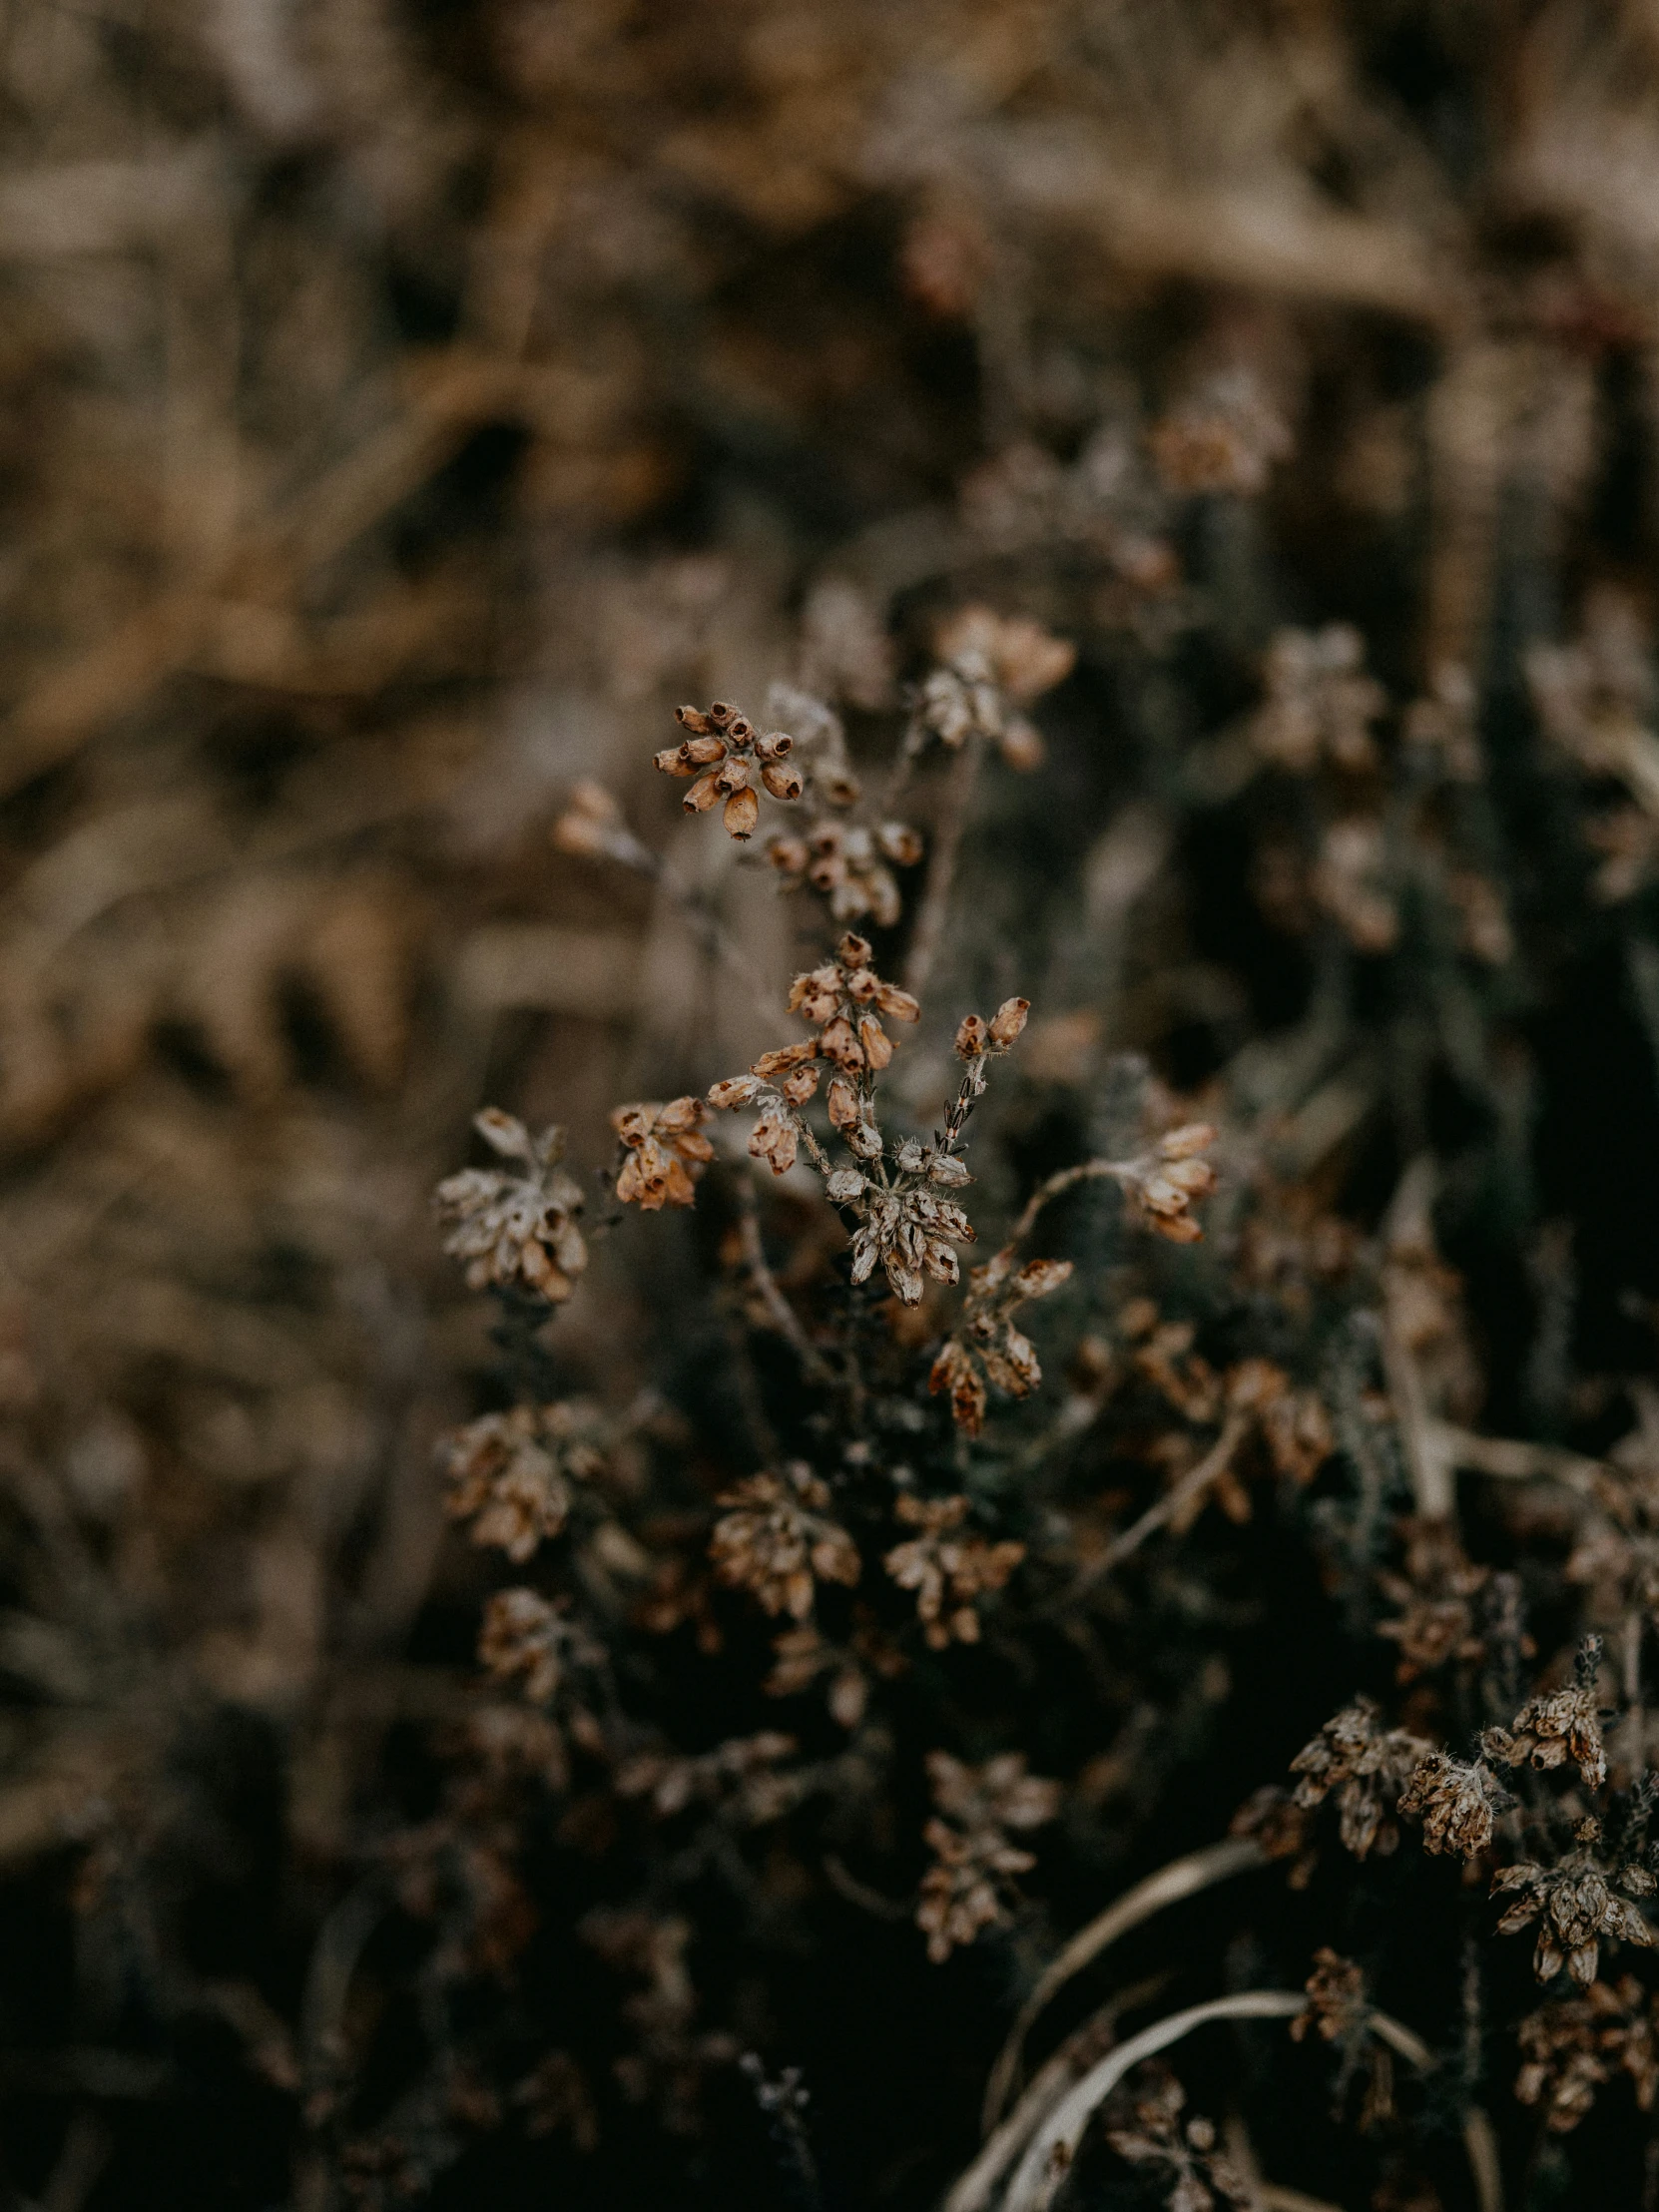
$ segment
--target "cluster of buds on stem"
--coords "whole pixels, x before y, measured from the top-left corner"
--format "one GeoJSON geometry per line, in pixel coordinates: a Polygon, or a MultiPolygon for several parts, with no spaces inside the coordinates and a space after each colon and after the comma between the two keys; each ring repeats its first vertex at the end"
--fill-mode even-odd
{"type": "Polygon", "coordinates": [[[914,755],[935,735],[948,750],[958,751],[974,736],[995,743],[1011,768],[1034,770],[1043,760],[1043,742],[1034,725],[1018,710],[1065,678],[1075,663],[1075,647],[1050,635],[1029,618],[1005,618],[982,606],[970,606],[942,625],[934,642],[940,665],[928,676],[914,699],[906,750],[914,755]]]}
{"type": "Polygon", "coordinates": [[[824,818],[804,831],[773,837],[766,854],[787,890],[806,883],[826,897],[835,921],[855,921],[867,912],[879,927],[893,927],[901,913],[901,897],[891,867],[914,867],[922,857],[923,843],[918,831],[901,822],[885,821],[873,828],[824,818]]]}
{"type": "Polygon", "coordinates": [[[690,733],[682,745],[661,750],[654,757],[655,768],[669,776],[693,780],[682,804],[688,814],[704,813],[723,800],[723,826],[736,840],[748,841],[758,826],[760,806],[758,785],[776,800],[789,803],[801,798],[805,778],[786,758],[794,750],[795,738],[783,731],[760,733],[737,707],[717,701],[706,710],[684,705],[676,710],[676,720],[690,733]]]}
{"type": "Polygon", "coordinates": [[[714,1155],[714,1146],[698,1127],[709,1116],[705,1102],[688,1094],[667,1103],[633,1103],[616,1108],[610,1117],[624,1154],[615,1181],[615,1196],[624,1204],[637,1201],[643,1211],[658,1211],[666,1204],[690,1206],[695,1200],[694,1176],[714,1155]]]}
{"type": "Polygon", "coordinates": [[[1218,1180],[1215,1168],[1203,1155],[1216,1141],[1218,1132],[1212,1125],[1194,1122],[1169,1132],[1146,1154],[1113,1167],[1113,1175],[1145,1227],[1173,1243],[1199,1242],[1203,1230],[1191,1211],[1194,1202],[1213,1191],[1218,1180]]]}
{"type": "Polygon", "coordinates": [[[497,1154],[518,1164],[518,1170],[465,1170],[439,1184],[434,1203],[439,1216],[454,1225],[443,1249],[465,1263],[469,1288],[521,1289],[556,1304],[569,1298],[589,1259],[576,1219],[584,1201],[578,1184],[558,1165],[564,1148],[564,1130],[552,1126],[533,1138],[520,1121],[498,1109],[486,1108],[474,1117],[474,1127],[497,1154]]]}

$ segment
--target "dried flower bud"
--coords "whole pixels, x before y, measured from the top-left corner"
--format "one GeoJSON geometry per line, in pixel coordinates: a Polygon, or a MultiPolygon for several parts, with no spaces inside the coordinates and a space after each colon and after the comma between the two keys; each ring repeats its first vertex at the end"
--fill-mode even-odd
{"type": "Polygon", "coordinates": [[[858,1036],[869,1066],[876,1070],[885,1069],[892,1057],[892,1045],[876,1018],[865,1016],[858,1024],[858,1036]]]}
{"type": "Polygon", "coordinates": [[[781,836],[771,839],[767,849],[767,856],[772,865],[783,875],[804,875],[809,867],[811,855],[806,840],[797,836],[781,836]]]}
{"type": "Polygon", "coordinates": [[[764,764],[782,761],[794,748],[795,740],[789,733],[779,731],[764,734],[756,739],[754,749],[758,759],[764,764]]]}
{"type": "Polygon", "coordinates": [[[1170,1161],[1183,1160],[1206,1150],[1216,1142],[1218,1133],[1214,1126],[1206,1123],[1196,1123],[1183,1126],[1166,1134],[1160,1141],[1158,1148],[1161,1158],[1170,1161]]]}
{"type": "Polygon", "coordinates": [[[921,1012],[919,1001],[909,993],[896,986],[884,982],[879,984],[875,996],[878,1009],[890,1018],[910,1023],[918,1022],[921,1012]]]}
{"type": "Polygon", "coordinates": [[[962,1188],[973,1180],[964,1162],[952,1154],[934,1152],[926,1163],[926,1171],[931,1181],[945,1188],[962,1188]]]}
{"type": "Polygon", "coordinates": [[[845,1132],[845,1140],[852,1151],[861,1158],[874,1158],[879,1156],[882,1150],[882,1140],[878,1130],[861,1120],[845,1132]]]}
{"type": "Polygon", "coordinates": [[[694,783],[682,802],[683,809],[687,814],[706,812],[715,805],[720,796],[718,775],[708,772],[694,783]]]}
{"type": "Polygon", "coordinates": [[[856,1095],[852,1087],[838,1074],[831,1081],[827,1098],[829,1117],[832,1126],[843,1132],[854,1126],[859,1118],[856,1095]]]}
{"type": "Polygon", "coordinates": [[[798,1132],[794,1121],[775,1108],[768,1107],[762,1114],[753,1129],[748,1148],[751,1157],[766,1160],[775,1175],[784,1175],[795,1165],[798,1152],[798,1132]]]}
{"type": "Polygon", "coordinates": [[[994,1045],[1006,1047],[1016,1040],[1026,1026],[1030,1005],[1029,1000],[1019,997],[1010,997],[1001,1004],[989,1025],[989,1038],[994,1045]]]}
{"type": "Polygon", "coordinates": [[[728,758],[718,772],[717,789],[725,796],[730,797],[750,789],[751,772],[749,763],[744,759],[734,756],[728,758]]]}
{"type": "Polygon", "coordinates": [[[954,1048],[957,1055],[965,1061],[981,1057],[987,1049],[989,1038],[988,1026],[982,1017],[972,1013],[963,1018],[956,1033],[954,1048]]]}
{"type": "Polygon", "coordinates": [[[781,1087],[786,1098],[797,1106],[804,1104],[814,1096],[818,1088],[821,1071],[817,1064],[808,1063],[793,1070],[785,1079],[781,1087]]]}
{"type": "Polygon", "coordinates": [[[675,720],[695,734],[707,735],[711,728],[709,717],[700,710],[692,706],[684,705],[675,709],[675,720]]]}
{"type": "Polygon", "coordinates": [[[1046,1260],[1028,1263],[1015,1277],[1015,1288],[1020,1299],[1034,1299],[1046,1297],[1060,1289],[1070,1278],[1074,1271],[1074,1264],[1069,1261],[1046,1260]]]}
{"type": "Polygon", "coordinates": [[[767,791],[772,797],[782,802],[794,802],[800,798],[804,789],[804,779],[800,771],[792,766],[766,764],[762,770],[762,780],[767,791]]]}
{"type": "Polygon", "coordinates": [[[1030,720],[1022,716],[1010,716],[1005,719],[1000,738],[1002,757],[1009,768],[1020,774],[1032,774],[1042,766],[1046,757],[1046,748],[1040,732],[1030,720]]]}
{"type": "Polygon", "coordinates": [[[709,766],[725,761],[728,749],[724,739],[710,733],[685,741],[679,749],[679,756],[682,762],[695,766],[709,766]]]}
{"type": "Polygon", "coordinates": [[[708,1096],[711,1105],[724,1110],[739,1108],[751,1103],[761,1087],[759,1081],[752,1074],[720,1080],[710,1088],[708,1096]]]}
{"type": "Polygon", "coordinates": [[[707,712],[707,718],[710,723],[723,729],[734,719],[738,711],[733,705],[723,702],[713,702],[707,712]]]}
{"type": "Polygon", "coordinates": [[[829,804],[841,808],[849,808],[856,804],[861,795],[861,786],[855,778],[844,771],[831,769],[821,774],[817,780],[817,786],[829,804]]]}
{"type": "Polygon", "coordinates": [[[688,778],[696,774],[696,769],[685,757],[684,748],[666,748],[653,755],[653,765],[658,772],[679,778],[688,778]]]}
{"type": "Polygon", "coordinates": [[[836,1204],[846,1204],[856,1200],[866,1187],[865,1178],[855,1169],[837,1169],[829,1177],[826,1187],[829,1198],[836,1204]]]}
{"type": "Polygon", "coordinates": [[[918,864],[923,856],[923,839],[914,829],[900,823],[886,823],[877,830],[877,843],[884,857],[894,865],[911,866],[918,864]]]}
{"type": "Polygon", "coordinates": [[[855,1072],[864,1065],[864,1053],[846,1017],[838,1015],[824,1028],[819,1041],[819,1049],[825,1056],[833,1060],[844,1069],[855,1072]]]}
{"type": "Polygon", "coordinates": [[[753,1065],[752,1072],[757,1078],[770,1079],[814,1058],[820,1049],[820,1041],[816,1039],[804,1039],[786,1046],[775,1048],[762,1055],[753,1065]]]}
{"type": "Polygon", "coordinates": [[[835,947],[836,958],[845,968],[854,969],[866,967],[872,958],[872,947],[868,940],[853,931],[845,932],[835,947]]]}
{"type": "Polygon", "coordinates": [[[751,788],[737,793],[726,802],[723,819],[725,829],[737,841],[746,841],[753,833],[759,821],[759,798],[751,788]]]}

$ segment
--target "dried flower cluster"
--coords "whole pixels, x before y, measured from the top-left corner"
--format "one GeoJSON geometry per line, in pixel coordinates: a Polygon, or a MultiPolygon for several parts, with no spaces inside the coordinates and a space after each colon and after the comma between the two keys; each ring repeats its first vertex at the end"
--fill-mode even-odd
{"type": "Polygon", "coordinates": [[[534,1140],[516,1118],[490,1107],[477,1114],[473,1125],[497,1154],[521,1163],[522,1173],[470,1169],[445,1180],[435,1193],[439,1217],[454,1224],[443,1249],[464,1262],[470,1287],[518,1288],[557,1304],[569,1298],[588,1263],[587,1249],[575,1219],[583,1204],[580,1188],[558,1164],[564,1149],[564,1131],[550,1127],[534,1140]]]}
{"type": "Polygon", "coordinates": [[[572,1503],[571,1483],[591,1480],[605,1466],[603,1420],[597,1407],[572,1399],[544,1405],[519,1405],[505,1412],[486,1414],[446,1435],[439,1447],[449,1485],[445,1503],[450,1517],[469,1522],[474,1543],[501,1548],[514,1563],[523,1564],[544,1540],[561,1533],[572,1503]]]}
{"type": "Polygon", "coordinates": [[[747,1478],[719,1500],[728,1509],[713,1531],[710,1548],[718,1572],[726,1582],[751,1590],[768,1613],[786,1612],[801,1622],[813,1612],[817,1581],[855,1584],[860,1572],[859,1553],[845,1529],[828,1514],[830,1493],[804,1463],[789,1464],[779,1473],[763,1472],[747,1478]]]}
{"type": "Polygon", "coordinates": [[[939,665],[922,685],[914,701],[908,745],[918,751],[933,736],[951,751],[960,750],[971,737],[996,744],[1009,767],[1030,771],[1044,758],[1041,735],[1020,709],[1060,682],[1072,671],[1076,650],[1026,618],[1005,618],[982,606],[970,606],[941,626],[934,642],[939,665]]]}
{"type": "Polygon", "coordinates": [[[759,732],[736,706],[717,702],[706,711],[685,705],[676,710],[676,720],[690,733],[680,746],[659,751],[653,763],[664,775],[693,780],[682,804],[687,814],[703,813],[723,802],[722,824],[733,838],[747,842],[759,824],[761,789],[778,802],[792,803],[801,797],[805,780],[788,758],[796,746],[794,737],[785,731],[759,732]]]}
{"type": "Polygon", "coordinates": [[[903,1493],[893,1503],[896,1517],[919,1533],[888,1550],[883,1561],[887,1572],[900,1588],[916,1592],[916,1611],[929,1646],[942,1650],[952,1641],[977,1643],[982,1630],[974,1601],[1003,1587],[1025,1554],[1025,1545],[1011,1541],[991,1542],[973,1532],[959,1533],[968,1513],[968,1500],[961,1496],[927,1499],[903,1493]]]}
{"type": "Polygon", "coordinates": [[[927,1936],[928,1955],[940,1963],[956,1948],[973,1942],[983,1930],[1008,1919],[1005,1901],[1011,1879],[1036,1865],[1033,1854],[1008,1842],[1007,1830],[1025,1832],[1050,1822],[1059,1810],[1061,1792],[1058,1783],[1026,1774],[1023,1755],[1004,1754],[976,1770],[939,1751],[928,1755],[927,1770],[939,1816],[929,1821],[923,1834],[935,1860],[923,1877],[915,1921],[927,1936]]]}

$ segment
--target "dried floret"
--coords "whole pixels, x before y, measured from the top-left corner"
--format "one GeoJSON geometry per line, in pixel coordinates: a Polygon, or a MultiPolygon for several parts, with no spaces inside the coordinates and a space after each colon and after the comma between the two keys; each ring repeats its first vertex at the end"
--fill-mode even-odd
{"type": "Polygon", "coordinates": [[[485,1415],[448,1433],[439,1447],[450,1486],[444,1505],[452,1518],[470,1521],[474,1543],[499,1546],[518,1564],[529,1557],[543,1539],[557,1535],[564,1526],[571,1503],[570,1480],[587,1480],[604,1468],[599,1409],[576,1400],[544,1405],[525,1405],[485,1415]]]}
{"type": "Polygon", "coordinates": [[[1653,1894],[1654,1878],[1644,1870],[1627,1867],[1611,1878],[1591,1848],[1600,1840],[1600,1823],[1589,1817],[1577,1824],[1575,1849],[1553,1868],[1525,1861],[1497,1871],[1492,1880],[1492,1893],[1514,1891],[1521,1893],[1497,1923],[1500,1935],[1517,1932],[1537,1919],[1540,1923],[1534,1954],[1534,1971],[1540,1982],[1552,1979],[1565,1964],[1574,1981],[1586,1989],[1596,1977],[1601,1939],[1625,1940],[1643,1947],[1654,1947],[1656,1936],[1637,1906],[1615,1892],[1613,1881],[1642,1895],[1653,1894]]]}
{"type": "Polygon", "coordinates": [[[637,1202],[643,1211],[659,1211],[665,1204],[691,1206],[695,1198],[693,1171],[699,1172],[714,1155],[714,1146],[699,1128],[709,1111],[702,1099],[684,1095],[667,1103],[638,1103],[617,1107],[610,1117],[624,1154],[615,1182],[616,1197],[623,1203],[637,1202]]]}
{"type": "Polygon", "coordinates": [[[564,1143],[564,1130],[552,1126],[533,1139],[517,1119],[491,1107],[475,1116],[474,1126],[499,1155],[520,1162],[520,1172],[469,1169],[440,1183],[434,1200],[440,1218],[455,1223],[443,1250],[467,1262],[466,1279],[471,1288],[523,1289],[555,1304],[569,1298],[587,1265],[587,1250],[575,1218],[584,1203],[578,1184],[558,1166],[564,1143]]]}
{"type": "Polygon", "coordinates": [[[1065,678],[1075,664],[1075,648],[1025,618],[1003,618],[983,606],[971,606],[940,626],[935,643],[940,662],[915,695],[907,747],[916,751],[931,734],[954,751],[974,735],[996,743],[1012,768],[1034,769],[1044,758],[1041,737],[1027,718],[1016,711],[1065,678]]]}
{"type": "Polygon", "coordinates": [[[1024,1555],[1024,1544],[1010,1541],[992,1543],[975,1534],[956,1534],[967,1514],[968,1500],[961,1496],[925,1500],[905,1492],[895,1501],[895,1516],[921,1533],[891,1549],[884,1557],[885,1570],[900,1587],[916,1591],[917,1613],[929,1645],[940,1650],[954,1640],[966,1643],[979,1641],[980,1624],[974,1601],[981,1595],[1002,1588],[1024,1555]]]}
{"type": "Polygon", "coordinates": [[[939,1751],[928,1755],[927,1767],[934,1800],[944,1818],[931,1820],[923,1833],[936,1858],[922,1880],[916,1921],[928,1937],[928,1957],[939,1963],[956,1947],[970,1943],[984,1928],[1007,1920],[1004,1898],[1010,1879],[1035,1864],[1033,1855],[1009,1843],[1006,1829],[1027,1830],[1047,1823],[1058,1811],[1061,1793],[1057,1782],[1026,1775],[1023,1754],[1004,1754],[975,1769],[939,1751]]]}
{"type": "Polygon", "coordinates": [[[1437,1750],[1429,1752],[1410,1777],[1397,1801],[1398,1812],[1422,1817],[1425,1847],[1432,1853],[1455,1853],[1467,1860],[1480,1856],[1491,1846],[1494,1816],[1515,1802],[1482,1762],[1462,1763],[1437,1750]]]}
{"type": "Polygon", "coordinates": [[[604,1656],[580,1625],[558,1606],[527,1587],[514,1587],[494,1593],[485,1603],[478,1649],[479,1662],[492,1674],[501,1679],[522,1678],[525,1695],[540,1705],[552,1700],[569,1670],[592,1667],[604,1656]]]}
{"type": "Polygon", "coordinates": [[[1374,1848],[1383,1855],[1395,1849],[1399,1835],[1392,1816],[1401,1790],[1433,1747],[1405,1730],[1382,1727],[1380,1708],[1363,1696],[1335,1716],[1290,1764],[1300,1778],[1295,1791],[1298,1804],[1311,1810],[1335,1792],[1340,1812],[1340,1835],[1345,1846],[1363,1861],[1374,1848]]]}
{"type": "Polygon", "coordinates": [[[826,1513],[831,1499],[826,1485],[802,1462],[792,1462],[779,1473],[767,1471],[749,1477],[721,1496],[720,1503],[729,1509],[714,1529],[709,1550],[724,1581],[751,1589],[768,1613],[786,1612],[803,1621],[813,1611],[817,1580],[850,1585],[858,1579],[860,1563],[856,1547],[844,1527],[826,1513]]]}
{"type": "Polygon", "coordinates": [[[1607,1762],[1601,1734],[1595,1681],[1601,1650],[1600,1638],[1587,1638],[1576,1657],[1574,1682],[1566,1688],[1532,1698],[1517,1714],[1510,1729],[1489,1728],[1481,1738],[1486,1757],[1515,1766],[1528,1761],[1535,1769],[1548,1770],[1573,1761],[1586,1785],[1597,1788],[1606,1780],[1607,1762]]]}

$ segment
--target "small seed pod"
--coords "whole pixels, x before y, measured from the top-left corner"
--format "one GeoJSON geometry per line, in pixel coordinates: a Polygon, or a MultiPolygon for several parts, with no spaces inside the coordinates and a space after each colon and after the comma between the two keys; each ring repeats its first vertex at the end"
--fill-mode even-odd
{"type": "Polygon", "coordinates": [[[696,774],[696,767],[685,758],[685,748],[666,748],[653,755],[653,765],[658,772],[677,778],[689,778],[696,774]]]}
{"type": "Polygon", "coordinates": [[[707,811],[715,805],[720,796],[718,776],[712,772],[699,777],[685,796],[682,804],[685,813],[698,813],[707,811]]]}
{"type": "Polygon", "coordinates": [[[794,749],[795,739],[789,734],[780,730],[761,735],[756,740],[754,748],[758,758],[765,763],[780,761],[794,749]]]}
{"type": "Polygon", "coordinates": [[[747,761],[737,757],[729,757],[717,775],[717,787],[723,796],[729,797],[749,789],[751,781],[751,769],[747,761]]]}
{"type": "Polygon", "coordinates": [[[861,795],[861,787],[855,777],[842,770],[830,770],[819,777],[819,787],[830,805],[845,808],[856,804],[861,795]]]}
{"type": "Polygon", "coordinates": [[[759,818],[759,798],[753,790],[747,789],[735,793],[727,802],[723,818],[725,829],[736,840],[745,841],[754,833],[759,818]]]}
{"type": "Polygon", "coordinates": [[[712,733],[706,733],[687,740],[680,749],[680,757],[688,763],[704,766],[712,765],[725,759],[727,752],[727,746],[722,738],[712,733]]]}
{"type": "Polygon", "coordinates": [[[707,717],[709,723],[720,729],[724,729],[737,713],[737,709],[729,703],[715,702],[708,708],[707,717]]]}
{"type": "Polygon", "coordinates": [[[793,1070],[785,1079],[781,1087],[786,1098],[799,1107],[814,1096],[819,1085],[821,1070],[817,1064],[808,1063],[793,1070]]]}
{"type": "Polygon", "coordinates": [[[972,1014],[964,1017],[957,1030],[954,1046],[957,1055],[965,1060],[979,1057],[986,1051],[989,1039],[988,1026],[982,1017],[972,1014]]]}
{"type": "Polygon", "coordinates": [[[846,880],[847,870],[845,859],[837,853],[823,853],[814,860],[808,872],[809,880],[814,888],[822,892],[830,892],[846,880]]]}
{"type": "Polygon", "coordinates": [[[751,1103],[761,1087],[759,1080],[749,1074],[719,1081],[712,1086],[708,1095],[710,1104],[721,1109],[735,1109],[751,1103]]]}
{"type": "Polygon", "coordinates": [[[1031,1002],[1021,997],[1011,997],[1003,1002],[989,1024],[989,1035],[992,1042],[999,1046],[1007,1046],[1017,1039],[1025,1027],[1031,1002]]]}
{"type": "Polygon", "coordinates": [[[697,708],[688,705],[675,708],[675,719],[684,727],[697,734],[707,734],[711,727],[708,716],[697,708]]]}
{"type": "Polygon", "coordinates": [[[846,967],[855,969],[867,966],[871,959],[873,949],[868,939],[854,932],[849,931],[844,933],[835,948],[836,957],[846,967]]]}
{"type": "Polygon", "coordinates": [[[891,1060],[893,1047],[877,1020],[872,1017],[864,1017],[858,1024],[858,1035],[869,1066],[878,1071],[885,1068],[891,1060]]]}
{"type": "Polygon", "coordinates": [[[762,780],[768,792],[779,801],[792,802],[800,798],[804,788],[804,779],[800,771],[791,766],[780,766],[769,763],[762,767],[762,780]]]}
{"type": "Polygon", "coordinates": [[[734,743],[744,745],[753,735],[753,727],[744,716],[735,713],[728,726],[727,733],[734,743]]]}

